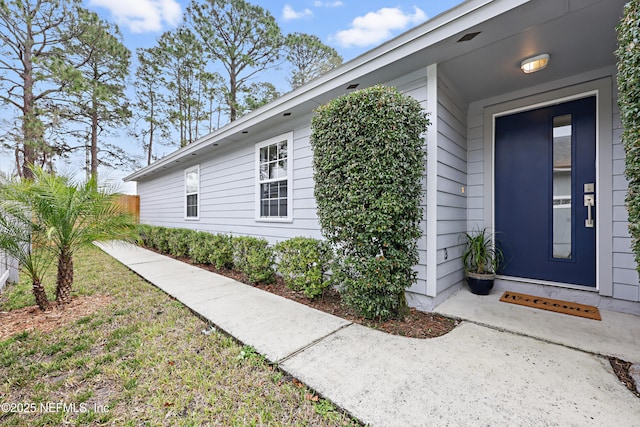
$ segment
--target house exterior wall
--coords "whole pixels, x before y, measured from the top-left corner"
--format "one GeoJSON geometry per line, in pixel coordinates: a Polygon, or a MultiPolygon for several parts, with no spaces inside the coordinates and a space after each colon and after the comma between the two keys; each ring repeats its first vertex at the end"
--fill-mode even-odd
{"type": "MultiPolygon", "coordinates": [[[[297,236],[322,238],[316,210],[310,140],[311,128],[311,114],[298,118],[287,127],[252,136],[243,141],[238,141],[215,148],[206,156],[198,156],[176,164],[157,177],[138,181],[138,193],[140,197],[140,223],[151,225],[186,228],[214,233],[263,237],[273,244],[297,236]],[[292,154],[293,158],[293,219],[286,222],[275,222],[256,220],[255,181],[256,177],[255,154],[255,144],[287,132],[293,132],[292,154]],[[199,164],[200,177],[199,208],[199,219],[185,219],[184,170],[199,164]]],[[[384,84],[397,87],[402,92],[415,98],[426,108],[427,101],[426,70],[420,70],[384,84]]],[[[426,235],[418,241],[419,262],[416,266],[417,281],[408,291],[420,295],[426,294],[426,249],[426,235]]],[[[421,202],[425,219],[427,214],[426,189],[421,202]]],[[[454,127],[461,136],[464,132],[464,126],[457,122],[454,127]]],[[[459,158],[464,150],[458,147],[454,151],[459,158]]],[[[424,220],[420,226],[426,232],[426,225],[424,220]]],[[[460,135],[452,138],[460,144],[460,135]]],[[[422,185],[426,187],[426,169],[422,185]]]]}
{"type": "MultiPolygon", "coordinates": [[[[640,287],[636,265],[631,245],[631,237],[628,230],[628,215],[625,205],[625,200],[628,184],[624,175],[625,167],[625,155],[621,137],[623,131],[616,96],[613,101],[613,125],[612,134],[614,143],[612,149],[612,168],[613,172],[612,179],[612,204],[613,222],[612,226],[613,268],[613,298],[629,301],[640,301],[640,287]]],[[[615,85],[612,92],[616,93],[615,85]]]]}
{"type": "Polygon", "coordinates": [[[446,290],[452,288],[456,289],[461,286],[464,276],[462,261],[462,255],[464,248],[464,240],[461,235],[466,231],[467,211],[467,202],[465,192],[465,188],[467,184],[467,142],[466,105],[455,92],[454,88],[446,82],[443,76],[439,75],[438,80],[438,105],[437,118],[438,122],[437,185],[437,273],[436,294],[441,295],[446,290]]]}
{"type": "Polygon", "coordinates": [[[468,215],[467,226],[469,230],[493,225],[491,177],[493,168],[492,153],[492,128],[488,116],[503,109],[508,110],[515,105],[524,107],[553,99],[555,92],[559,98],[590,87],[599,87],[598,109],[599,113],[598,185],[599,189],[597,197],[599,223],[597,272],[599,280],[598,289],[594,290],[520,282],[504,279],[496,281],[496,289],[501,290],[506,289],[538,294],[560,299],[570,299],[608,309],[637,313],[640,299],[640,287],[627,226],[627,214],[624,202],[627,184],[624,174],[624,151],[620,139],[622,131],[617,103],[614,68],[606,68],[567,79],[473,103],[469,107],[467,119],[468,149],[468,215]]]}
{"type": "Polygon", "coordinates": [[[437,63],[428,68],[428,80],[426,90],[425,108],[430,114],[431,126],[427,134],[427,164],[425,180],[429,210],[425,210],[425,233],[421,243],[427,247],[424,252],[426,272],[425,289],[410,288],[407,296],[409,304],[421,310],[430,311],[462,286],[464,276],[461,259],[464,245],[461,235],[466,231],[467,207],[465,188],[467,180],[466,105],[456,93],[454,88],[438,72],[437,63]],[[431,198],[427,192],[436,193],[431,198]],[[436,238],[430,239],[433,234],[436,238]]]}
{"type": "Polygon", "coordinates": [[[181,162],[157,178],[137,182],[141,206],[140,223],[162,226],[187,228],[215,233],[264,237],[273,243],[296,236],[320,237],[320,228],[314,207],[310,139],[309,115],[291,123],[289,129],[278,129],[219,147],[215,147],[208,156],[196,156],[188,162],[181,162]],[[256,183],[255,144],[291,131],[293,136],[290,154],[293,158],[293,219],[287,222],[274,222],[267,220],[256,220],[256,183]],[[200,168],[199,219],[184,219],[184,170],[198,164],[200,168]]]}
{"type": "MultiPolygon", "coordinates": [[[[640,288],[627,227],[627,215],[624,203],[627,182],[624,177],[624,152],[620,140],[622,131],[615,93],[615,69],[608,68],[475,102],[467,105],[444,76],[437,73],[437,65],[423,69],[386,83],[417,99],[430,114],[432,126],[427,134],[428,159],[424,179],[422,237],[419,241],[418,281],[407,291],[409,304],[428,312],[462,286],[464,276],[461,259],[464,243],[461,237],[464,232],[492,226],[492,126],[487,125],[487,111],[499,111],[513,104],[525,106],[542,102],[554,91],[560,93],[590,82],[608,82],[608,89],[600,94],[598,103],[605,103],[606,117],[600,117],[600,126],[608,145],[599,149],[599,226],[600,230],[598,262],[600,285],[597,291],[502,280],[497,280],[495,288],[538,294],[560,299],[570,299],[618,311],[637,312],[640,299],[640,288]]],[[[142,223],[172,227],[182,227],[211,232],[265,237],[272,243],[297,236],[321,237],[313,190],[312,153],[309,141],[311,114],[298,118],[283,127],[215,148],[206,156],[196,156],[188,162],[182,161],[155,178],[138,181],[142,223]],[[293,219],[287,222],[256,221],[255,145],[263,141],[290,131],[292,135],[291,155],[293,159],[293,219]],[[198,220],[184,219],[184,170],[195,165],[200,167],[200,214],[198,220]]]]}

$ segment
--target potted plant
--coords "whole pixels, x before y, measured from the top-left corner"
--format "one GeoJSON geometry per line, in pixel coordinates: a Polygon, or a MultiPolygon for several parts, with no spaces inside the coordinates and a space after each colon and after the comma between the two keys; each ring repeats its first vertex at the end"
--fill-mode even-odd
{"type": "Polygon", "coordinates": [[[480,295],[488,295],[493,286],[497,268],[503,260],[502,252],[494,245],[494,234],[489,232],[487,228],[482,229],[471,233],[465,233],[466,241],[466,246],[462,258],[465,270],[465,279],[472,293],[480,295]]]}

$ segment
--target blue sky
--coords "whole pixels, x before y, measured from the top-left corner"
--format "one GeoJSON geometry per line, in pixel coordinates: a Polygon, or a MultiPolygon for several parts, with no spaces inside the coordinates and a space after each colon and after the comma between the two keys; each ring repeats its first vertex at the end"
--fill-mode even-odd
{"type": "MultiPolygon", "coordinates": [[[[391,38],[459,4],[461,0],[313,0],[282,1],[278,0],[260,1],[249,1],[259,5],[269,11],[276,19],[284,33],[301,32],[316,35],[326,44],[335,48],[347,61],[391,38]]],[[[125,39],[125,43],[132,51],[139,47],[151,47],[162,32],[175,28],[182,20],[184,11],[189,4],[189,0],[84,0],[85,7],[95,11],[108,20],[119,25],[125,39]]]]}
{"type": "MultiPolygon", "coordinates": [[[[295,0],[249,0],[250,3],[257,4],[269,11],[276,19],[284,34],[299,32],[311,34],[318,37],[326,44],[336,49],[346,62],[413,27],[459,4],[461,0],[295,0]]],[[[146,48],[154,46],[158,37],[164,32],[175,28],[181,23],[186,9],[192,0],[84,0],[83,4],[88,8],[100,14],[102,18],[117,24],[122,32],[125,44],[132,52],[134,67],[136,61],[135,48],[146,48]]],[[[288,73],[288,69],[274,68],[255,76],[256,81],[267,81],[275,85],[276,89],[282,93],[289,91],[290,87],[286,79],[288,73]]]]}

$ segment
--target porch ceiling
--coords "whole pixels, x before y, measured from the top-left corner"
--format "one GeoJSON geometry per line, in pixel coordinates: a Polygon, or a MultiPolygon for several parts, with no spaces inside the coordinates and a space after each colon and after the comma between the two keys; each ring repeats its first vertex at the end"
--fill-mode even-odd
{"type": "Polygon", "coordinates": [[[616,34],[615,27],[619,23],[626,0],[610,0],[597,2],[593,0],[535,0],[445,40],[441,44],[447,45],[449,57],[443,56],[439,61],[439,70],[467,102],[471,102],[593,70],[615,65],[616,34]],[[551,58],[547,68],[537,73],[525,74],[520,69],[521,60],[547,52],[551,58]],[[465,33],[482,32],[469,42],[457,42],[465,33]]]}

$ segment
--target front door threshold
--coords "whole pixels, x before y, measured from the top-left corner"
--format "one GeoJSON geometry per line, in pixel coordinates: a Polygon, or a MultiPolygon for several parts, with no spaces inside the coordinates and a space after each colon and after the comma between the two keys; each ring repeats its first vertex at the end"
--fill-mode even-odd
{"type": "MultiPolygon", "coordinates": [[[[587,292],[593,292],[597,293],[598,291],[597,287],[588,286],[548,281],[535,279],[516,277],[512,276],[498,275],[497,274],[496,279],[504,282],[515,283],[519,284],[516,286],[522,286],[521,284],[531,287],[532,286],[541,286],[561,288],[570,289],[587,292]]],[[[515,291],[515,289],[504,289],[506,290],[515,291]]]]}

